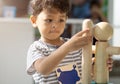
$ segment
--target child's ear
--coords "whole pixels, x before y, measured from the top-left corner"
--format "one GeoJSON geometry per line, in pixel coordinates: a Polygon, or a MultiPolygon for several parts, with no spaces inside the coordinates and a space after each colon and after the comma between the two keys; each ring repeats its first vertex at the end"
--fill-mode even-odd
{"type": "Polygon", "coordinates": [[[30,20],[34,28],[35,27],[36,28],[37,27],[36,22],[36,16],[31,15],[30,18],[30,20]]]}

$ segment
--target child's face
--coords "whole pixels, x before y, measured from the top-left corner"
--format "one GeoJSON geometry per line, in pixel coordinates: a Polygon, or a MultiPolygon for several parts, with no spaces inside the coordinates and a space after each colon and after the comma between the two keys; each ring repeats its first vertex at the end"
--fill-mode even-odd
{"type": "Polygon", "coordinates": [[[67,16],[66,18],[66,13],[61,13],[59,12],[55,9],[48,9],[50,10],[44,9],[37,17],[35,22],[32,24],[34,24],[38,27],[40,34],[42,38],[48,40],[46,39],[50,40],[54,40],[60,37],[60,36],[63,32],[65,27],[66,20],[67,16]]]}

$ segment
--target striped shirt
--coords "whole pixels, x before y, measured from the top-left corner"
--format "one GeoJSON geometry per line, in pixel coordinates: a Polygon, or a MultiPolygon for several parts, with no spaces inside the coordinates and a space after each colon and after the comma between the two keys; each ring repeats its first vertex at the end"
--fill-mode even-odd
{"type": "MultiPolygon", "coordinates": [[[[27,58],[27,72],[28,74],[33,76],[33,80],[34,79],[36,84],[59,84],[57,78],[57,76],[56,71],[51,72],[51,74],[47,75],[43,75],[37,72],[33,66],[33,64],[36,60],[45,56],[51,55],[49,54],[54,51],[58,48],[58,46],[49,44],[45,44],[47,43],[40,41],[42,40],[37,40],[39,41],[35,41],[30,47],[28,51],[27,58]]],[[[81,77],[81,63],[82,53],[81,51],[83,50],[79,49],[81,50],[72,51],[74,52],[69,52],[65,57],[60,63],[58,66],[58,67],[70,64],[71,63],[75,62],[78,68],[79,74],[81,77]]],[[[66,39],[63,40],[67,41],[66,39]]]]}

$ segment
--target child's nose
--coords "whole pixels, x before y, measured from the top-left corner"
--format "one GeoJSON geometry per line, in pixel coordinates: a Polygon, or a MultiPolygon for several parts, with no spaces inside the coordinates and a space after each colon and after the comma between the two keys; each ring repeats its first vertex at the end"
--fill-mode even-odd
{"type": "Polygon", "coordinates": [[[57,28],[58,24],[57,23],[53,23],[52,26],[52,28],[57,28]]]}

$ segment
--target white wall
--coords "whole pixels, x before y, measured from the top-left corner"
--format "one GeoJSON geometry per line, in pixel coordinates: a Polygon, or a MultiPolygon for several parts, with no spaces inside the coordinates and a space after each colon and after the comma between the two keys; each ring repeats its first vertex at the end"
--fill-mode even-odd
{"type": "Polygon", "coordinates": [[[28,19],[6,19],[0,18],[0,84],[32,84],[33,82],[32,78],[30,77],[32,76],[28,76],[25,71],[26,67],[26,58],[27,50],[30,44],[33,42],[34,38],[34,32],[32,27],[31,24],[30,24],[28,19]]]}
{"type": "MultiPolygon", "coordinates": [[[[120,0],[113,0],[113,25],[114,29],[113,42],[114,47],[115,46],[119,46],[120,48],[120,13],[119,8],[120,10],[120,3],[119,5],[120,1],[120,0]]],[[[119,59],[120,59],[120,54],[119,57],[117,56],[115,57],[114,55],[115,59],[119,59]],[[117,57],[117,58],[116,58],[116,57],[117,57]]]]}

